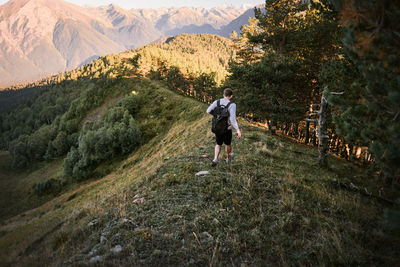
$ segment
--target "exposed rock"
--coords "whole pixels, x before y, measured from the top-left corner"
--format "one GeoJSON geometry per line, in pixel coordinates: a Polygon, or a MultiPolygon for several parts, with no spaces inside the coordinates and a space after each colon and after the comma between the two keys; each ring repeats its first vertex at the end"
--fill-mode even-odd
{"type": "Polygon", "coordinates": [[[122,247],[120,245],[116,245],[114,248],[110,249],[111,252],[115,254],[119,254],[122,250],[122,247]]]}
{"type": "Polygon", "coordinates": [[[213,240],[213,236],[207,232],[204,232],[200,234],[200,238],[203,239],[209,240],[213,240]]]}
{"type": "Polygon", "coordinates": [[[91,226],[97,225],[99,222],[99,220],[97,219],[95,219],[91,221],[88,223],[89,228],[91,226]]]}
{"type": "Polygon", "coordinates": [[[145,198],[143,197],[141,198],[135,198],[137,199],[133,200],[133,203],[138,204],[142,204],[145,200],[145,198]]]}
{"type": "Polygon", "coordinates": [[[134,224],[132,220],[125,218],[123,219],[123,223],[128,224],[132,224],[133,225],[134,224]]]}
{"type": "Polygon", "coordinates": [[[89,261],[90,264],[94,264],[99,262],[102,261],[102,256],[94,256],[96,257],[92,257],[89,261]]]}
{"type": "Polygon", "coordinates": [[[195,176],[197,176],[208,175],[209,173],[209,171],[201,171],[195,174],[195,176]]]}
{"type": "Polygon", "coordinates": [[[94,248],[89,252],[88,256],[92,257],[93,256],[97,254],[98,252],[98,250],[94,248]]]}

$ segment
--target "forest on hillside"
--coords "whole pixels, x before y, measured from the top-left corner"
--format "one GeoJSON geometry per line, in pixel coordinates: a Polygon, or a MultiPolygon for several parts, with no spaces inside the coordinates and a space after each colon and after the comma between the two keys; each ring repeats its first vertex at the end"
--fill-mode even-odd
{"type": "MultiPolygon", "coordinates": [[[[266,0],[264,8],[255,10],[256,17],[250,20],[248,25],[242,26],[242,34],[233,33],[232,38],[237,50],[237,58],[230,66],[230,72],[225,85],[233,88],[238,96],[237,101],[243,116],[265,123],[272,132],[277,130],[305,143],[309,142],[311,125],[313,127],[313,144],[319,146],[320,152],[339,155],[357,163],[368,169],[376,171],[385,183],[397,189],[400,181],[400,125],[399,120],[400,74],[399,25],[400,4],[396,1],[363,1],[341,0],[300,2],[293,0],[282,1],[274,0],[266,0]]],[[[390,211],[385,214],[389,220],[399,225],[400,211],[390,211]]],[[[320,163],[326,166],[326,156],[320,157],[320,163]]]]}
{"type": "MultiPolygon", "coordinates": [[[[45,79],[21,88],[15,87],[2,93],[17,94],[9,99],[21,98],[21,104],[0,115],[0,146],[2,150],[8,150],[13,157],[13,165],[17,168],[23,168],[40,161],[50,160],[65,156],[64,169],[65,176],[79,180],[90,177],[101,162],[107,159],[120,157],[132,152],[139,146],[156,135],[156,128],[147,128],[136,113],[143,103],[143,96],[137,96],[129,84],[130,80],[134,79],[138,82],[145,77],[166,81],[175,90],[200,98],[206,95],[205,90],[215,90],[217,84],[221,84],[226,74],[229,60],[234,54],[229,40],[215,35],[180,35],[169,39],[164,44],[152,44],[136,50],[130,50],[117,55],[108,55],[78,69],[45,79]],[[96,120],[89,119],[91,113],[103,105],[109,106],[96,120]]],[[[37,185],[45,189],[51,185],[37,185]]]]}
{"type": "Polygon", "coordinates": [[[151,79],[165,82],[171,89],[204,102],[209,102],[221,94],[222,89],[228,87],[233,88],[240,115],[249,120],[265,124],[271,132],[288,135],[299,142],[319,144],[325,139],[328,153],[344,157],[376,172],[389,184],[398,184],[400,177],[400,145],[399,36],[399,22],[400,4],[395,1],[376,1],[324,0],[320,1],[266,0],[264,8],[255,9],[256,17],[243,26],[241,33],[233,33],[230,40],[212,35],[182,35],[117,55],[109,55],[73,71],[64,73],[24,87],[39,88],[30,99],[0,115],[0,147],[11,152],[15,167],[24,167],[39,161],[49,160],[59,157],[65,157],[64,170],[65,176],[80,180],[91,176],[98,165],[106,159],[129,154],[156,134],[144,126],[135,112],[141,104],[140,99],[125,83],[127,79],[151,79]],[[321,99],[328,102],[326,135],[320,136],[317,131],[321,99]],[[106,111],[98,121],[86,121],[89,113],[116,98],[115,104],[106,111]]]}
{"type": "Polygon", "coordinates": [[[230,74],[225,85],[232,87],[237,94],[242,113],[257,121],[266,122],[271,129],[277,128],[297,139],[304,138],[304,128],[317,123],[319,107],[314,107],[321,103],[321,98],[326,99],[328,103],[328,134],[330,152],[349,158],[374,167],[389,184],[393,181],[399,181],[400,169],[398,164],[400,160],[399,88],[399,19],[400,5],[395,1],[312,1],[308,3],[299,3],[299,1],[284,1],[266,0],[265,9],[256,9],[256,18],[250,21],[249,25],[243,26],[241,35],[235,34],[232,37],[238,51],[235,62],[230,65],[230,74]]]}

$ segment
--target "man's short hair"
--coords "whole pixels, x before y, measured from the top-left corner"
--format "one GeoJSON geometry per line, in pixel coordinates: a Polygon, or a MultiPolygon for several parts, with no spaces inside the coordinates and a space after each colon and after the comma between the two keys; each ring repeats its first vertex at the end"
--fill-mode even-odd
{"type": "Polygon", "coordinates": [[[229,97],[232,96],[233,93],[231,88],[226,88],[224,91],[224,95],[225,97],[229,97]]]}

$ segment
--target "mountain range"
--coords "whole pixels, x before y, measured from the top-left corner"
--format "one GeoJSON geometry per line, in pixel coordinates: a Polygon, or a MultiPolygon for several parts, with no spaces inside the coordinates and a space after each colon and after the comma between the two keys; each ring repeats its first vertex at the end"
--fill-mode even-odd
{"type": "Polygon", "coordinates": [[[125,10],[113,4],[99,7],[82,7],[60,0],[11,0],[0,7],[0,87],[9,86],[13,84],[30,81],[75,68],[87,63],[100,56],[142,46],[166,36],[171,36],[183,33],[210,33],[228,37],[232,31],[240,31],[240,26],[247,23],[249,17],[254,16],[253,10],[233,7],[219,7],[210,9],[185,7],[181,8],[137,9],[125,10]]]}

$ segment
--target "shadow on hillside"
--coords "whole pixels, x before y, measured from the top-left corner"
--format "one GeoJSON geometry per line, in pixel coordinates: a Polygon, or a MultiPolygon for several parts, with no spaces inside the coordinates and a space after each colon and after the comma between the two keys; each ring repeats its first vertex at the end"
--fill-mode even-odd
{"type": "Polygon", "coordinates": [[[181,119],[183,113],[191,121],[189,110],[193,110],[193,100],[182,101],[183,92],[176,90],[167,92],[168,85],[136,76],[128,76],[120,78],[65,80],[58,84],[33,87],[13,92],[5,101],[15,98],[15,102],[10,101],[6,106],[9,112],[0,116],[0,120],[7,121],[0,129],[0,143],[11,152],[2,154],[6,159],[0,168],[1,186],[6,193],[0,218],[2,221],[41,205],[78,184],[83,184],[108,174],[131,153],[154,138],[161,138],[164,132],[167,132],[176,119],[181,119]],[[109,114],[108,119],[104,119],[105,113],[118,105],[122,111],[109,114]],[[78,138],[91,152],[83,152],[78,144],[78,138]],[[135,136],[139,130],[142,135],[135,142],[135,136]],[[77,152],[71,155],[73,146],[77,152]],[[64,171],[69,166],[70,172],[64,171]],[[142,90],[138,95],[137,90],[142,90]],[[107,121],[102,124],[102,119],[107,121]]]}

